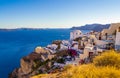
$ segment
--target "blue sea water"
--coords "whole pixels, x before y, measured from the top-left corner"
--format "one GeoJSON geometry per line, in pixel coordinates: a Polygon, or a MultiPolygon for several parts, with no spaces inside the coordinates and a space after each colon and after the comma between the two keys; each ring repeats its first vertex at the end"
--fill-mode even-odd
{"type": "MultiPolygon", "coordinates": [[[[44,47],[51,43],[54,40],[67,40],[69,39],[70,31],[72,30],[66,29],[45,29],[43,30],[20,30],[4,31],[0,31],[0,78],[8,78],[8,74],[14,70],[14,69],[19,67],[20,65],[20,59],[25,56],[29,54],[33,51],[36,46],[40,46],[44,47]]],[[[84,33],[89,32],[84,30],[85,31],[81,31],[84,33]]]]}

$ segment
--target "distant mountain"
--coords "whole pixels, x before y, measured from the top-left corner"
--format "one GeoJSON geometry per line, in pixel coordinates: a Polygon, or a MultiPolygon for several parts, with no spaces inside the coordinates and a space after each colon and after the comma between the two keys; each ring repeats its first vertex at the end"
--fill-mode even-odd
{"type": "Polygon", "coordinates": [[[77,29],[82,30],[88,30],[99,31],[103,31],[101,30],[106,29],[110,27],[110,24],[104,24],[106,25],[100,24],[87,24],[83,26],[74,27],[70,28],[73,30],[77,29]]]}

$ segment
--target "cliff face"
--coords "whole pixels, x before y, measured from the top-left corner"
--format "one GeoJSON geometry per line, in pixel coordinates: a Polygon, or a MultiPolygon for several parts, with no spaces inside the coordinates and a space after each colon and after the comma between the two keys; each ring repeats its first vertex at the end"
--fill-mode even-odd
{"type": "Polygon", "coordinates": [[[51,65],[52,64],[48,61],[51,60],[54,56],[54,55],[50,53],[50,52],[46,50],[47,51],[44,50],[43,52],[43,48],[41,52],[40,50],[41,49],[37,50],[37,52],[34,52],[30,54],[29,55],[22,58],[20,62],[20,68],[16,69],[10,74],[9,78],[30,78],[30,76],[35,75],[41,73],[45,73],[45,69],[46,71],[48,67],[49,69],[51,65]],[[38,52],[39,50],[39,54],[38,52]]]}

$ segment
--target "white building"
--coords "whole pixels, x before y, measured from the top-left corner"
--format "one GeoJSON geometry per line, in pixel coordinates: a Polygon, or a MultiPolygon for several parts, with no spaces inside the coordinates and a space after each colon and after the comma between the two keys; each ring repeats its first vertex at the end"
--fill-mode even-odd
{"type": "Polygon", "coordinates": [[[78,44],[74,44],[73,48],[72,46],[71,48],[75,50],[78,50],[78,44]]]}
{"type": "Polygon", "coordinates": [[[71,45],[69,41],[65,40],[62,40],[62,44],[66,46],[70,46],[71,45]]]}
{"type": "Polygon", "coordinates": [[[86,46],[83,52],[83,54],[80,54],[80,59],[85,59],[90,57],[92,55],[90,54],[95,55],[96,53],[96,49],[95,51],[93,46],[89,47],[91,46],[86,46]]]}
{"type": "Polygon", "coordinates": [[[82,34],[83,33],[79,30],[75,30],[71,32],[70,35],[70,40],[73,40],[81,36],[82,34]]]}
{"type": "Polygon", "coordinates": [[[108,42],[105,40],[98,40],[95,35],[91,35],[90,38],[93,39],[96,45],[102,48],[105,48],[106,46],[109,42],[108,42]]]}
{"type": "Polygon", "coordinates": [[[66,46],[62,44],[60,44],[60,50],[66,50],[70,47],[68,46],[66,46]]]}
{"type": "Polygon", "coordinates": [[[115,46],[115,50],[120,50],[120,32],[117,32],[116,35],[115,46]]]}
{"type": "Polygon", "coordinates": [[[47,45],[47,49],[48,48],[52,50],[56,50],[58,46],[59,45],[53,44],[49,45],[47,45]]]}

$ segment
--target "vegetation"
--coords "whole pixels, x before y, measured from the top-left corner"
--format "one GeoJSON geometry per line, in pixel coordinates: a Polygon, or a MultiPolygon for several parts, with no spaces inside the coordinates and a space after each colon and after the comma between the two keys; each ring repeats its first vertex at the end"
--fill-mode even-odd
{"type": "Polygon", "coordinates": [[[114,51],[109,51],[104,53],[100,56],[96,56],[93,61],[93,63],[84,65],[73,66],[71,65],[66,66],[62,72],[55,73],[51,74],[42,74],[32,77],[33,78],[120,78],[120,65],[119,67],[120,63],[120,54],[114,51]]]}
{"type": "Polygon", "coordinates": [[[65,60],[62,58],[60,59],[59,60],[58,58],[57,63],[64,63],[65,60]]]}
{"type": "Polygon", "coordinates": [[[43,62],[42,62],[39,60],[34,60],[33,70],[34,69],[35,70],[41,66],[45,65],[52,60],[47,59],[49,60],[47,60],[43,62]]]}
{"type": "Polygon", "coordinates": [[[118,68],[120,68],[120,54],[119,54],[113,50],[111,51],[109,51],[104,53],[100,56],[97,56],[94,60],[93,64],[96,66],[112,66],[118,68]]]}

